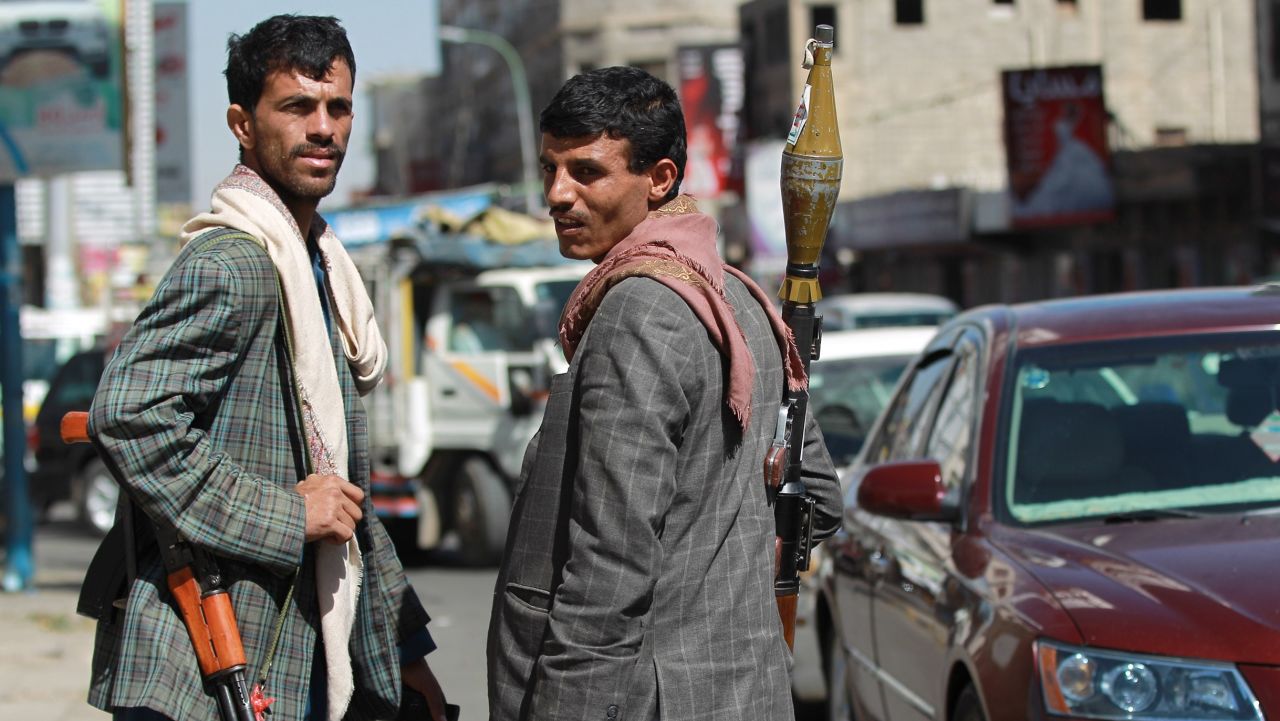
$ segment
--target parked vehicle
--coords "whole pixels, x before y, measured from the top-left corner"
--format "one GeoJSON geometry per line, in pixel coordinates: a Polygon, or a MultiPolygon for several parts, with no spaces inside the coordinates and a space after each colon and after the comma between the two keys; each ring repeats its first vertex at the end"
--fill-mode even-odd
{"type": "MultiPolygon", "coordinates": [[[[936,332],[934,327],[904,327],[829,332],[822,337],[820,358],[811,365],[809,408],[822,431],[829,452],[838,467],[846,465],[854,459],[874,421],[890,398],[902,372],[936,332]]],[[[821,654],[822,645],[816,635],[814,593],[801,594],[797,612],[797,625],[792,668],[792,686],[794,698],[803,702],[820,702],[826,697],[821,654]]]]}
{"type": "Polygon", "coordinates": [[[954,302],[942,296],[916,293],[853,293],[828,296],[818,302],[817,310],[824,318],[824,330],[843,330],[900,326],[937,326],[955,316],[959,310],[954,302]]]}
{"type": "Polygon", "coordinates": [[[1280,575],[1275,572],[1280,530],[1280,291],[1243,288],[1130,294],[977,309],[946,324],[910,368],[848,474],[844,529],[820,547],[818,626],[826,640],[831,719],[995,721],[1036,718],[1145,719],[1280,719],[1280,575]]]}
{"type": "Polygon", "coordinates": [[[23,305],[20,310],[20,321],[23,344],[22,353],[23,375],[24,419],[29,423],[33,421],[47,393],[56,371],[74,354],[101,345],[109,330],[108,315],[102,308],[48,309],[23,305]]]}
{"type": "Polygon", "coordinates": [[[31,499],[37,509],[44,510],[57,501],[71,500],[78,520],[91,531],[104,535],[114,523],[116,505],[119,494],[118,486],[90,444],[65,445],[60,436],[61,418],[69,411],[88,411],[105,365],[106,352],[99,347],[76,353],[60,366],[54,375],[32,426],[29,439],[35,461],[29,480],[31,499]]]}

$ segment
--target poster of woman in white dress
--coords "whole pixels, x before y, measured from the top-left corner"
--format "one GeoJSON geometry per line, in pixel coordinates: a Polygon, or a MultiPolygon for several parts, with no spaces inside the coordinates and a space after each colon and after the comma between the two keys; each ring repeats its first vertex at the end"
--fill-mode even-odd
{"type": "Polygon", "coordinates": [[[1106,221],[1114,217],[1115,193],[1106,141],[1106,113],[1103,101],[1101,70],[1096,65],[1005,72],[1006,143],[1009,163],[1011,224],[1015,227],[1032,227],[1106,221]]]}

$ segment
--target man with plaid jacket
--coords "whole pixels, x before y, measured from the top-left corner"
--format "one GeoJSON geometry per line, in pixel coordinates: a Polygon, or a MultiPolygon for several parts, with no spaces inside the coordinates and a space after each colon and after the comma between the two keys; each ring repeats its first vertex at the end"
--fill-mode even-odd
{"type": "Polygon", "coordinates": [[[233,603],[248,662],[247,679],[262,681],[274,721],[390,718],[401,704],[401,682],[423,694],[436,717],[444,719],[443,696],[424,658],[434,647],[425,625],[429,619],[407,581],[384,527],[375,519],[367,493],[369,476],[366,420],[359,396],[378,384],[387,354],[361,281],[345,251],[316,211],[320,199],[332,191],[351,131],[355,61],[344,31],[335,18],[285,15],[271,18],[228,42],[229,127],[240,144],[240,163],[213,193],[211,208],[184,226],[184,248],[106,367],[90,415],[89,434],[130,501],[140,542],[124,608],[99,622],[89,702],[121,719],[217,719],[218,710],[203,686],[190,640],[166,588],[164,568],[147,528],[168,528],[215,559],[233,603]]]}

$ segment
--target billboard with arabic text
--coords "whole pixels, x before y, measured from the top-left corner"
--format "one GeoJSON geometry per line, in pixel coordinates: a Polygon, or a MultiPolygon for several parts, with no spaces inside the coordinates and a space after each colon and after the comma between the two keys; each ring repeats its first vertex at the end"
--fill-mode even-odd
{"type": "Polygon", "coordinates": [[[1009,179],[1011,225],[1016,228],[1038,227],[1106,221],[1115,217],[1115,192],[1107,140],[1107,115],[1103,91],[1103,76],[1101,66],[1087,65],[1004,71],[1001,77],[1004,103],[1004,131],[1009,179]]]}
{"type": "Polygon", "coordinates": [[[45,176],[84,170],[119,169],[123,158],[122,55],[120,45],[120,0],[67,0],[63,2],[0,2],[0,182],[11,182],[22,176],[45,176]]]}

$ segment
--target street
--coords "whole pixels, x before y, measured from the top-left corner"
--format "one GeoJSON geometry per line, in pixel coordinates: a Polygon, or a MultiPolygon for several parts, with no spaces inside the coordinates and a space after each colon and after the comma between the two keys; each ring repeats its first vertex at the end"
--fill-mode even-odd
{"type": "Polygon", "coordinates": [[[439,648],[428,659],[450,702],[461,705],[463,719],[488,719],[485,662],[485,643],[496,568],[476,569],[457,568],[431,559],[427,564],[407,567],[406,573],[432,618],[429,628],[439,648]]]}

